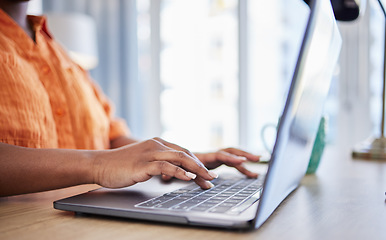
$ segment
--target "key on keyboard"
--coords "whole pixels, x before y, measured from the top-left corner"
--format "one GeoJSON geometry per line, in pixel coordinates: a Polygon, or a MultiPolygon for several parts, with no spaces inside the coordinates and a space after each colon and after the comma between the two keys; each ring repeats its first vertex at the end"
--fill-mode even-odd
{"type": "Polygon", "coordinates": [[[220,213],[239,214],[259,199],[262,187],[262,178],[257,179],[216,179],[212,181],[214,187],[207,190],[203,190],[195,184],[188,185],[188,186],[146,201],[136,205],[136,207],[144,208],[163,209],[168,209],[178,211],[190,211],[203,212],[220,213]]]}

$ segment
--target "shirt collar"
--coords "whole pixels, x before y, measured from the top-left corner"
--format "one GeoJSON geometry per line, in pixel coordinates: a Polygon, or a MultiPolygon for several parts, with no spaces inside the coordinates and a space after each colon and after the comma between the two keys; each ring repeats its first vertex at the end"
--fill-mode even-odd
{"type": "Polygon", "coordinates": [[[37,33],[40,31],[41,31],[46,34],[49,38],[52,38],[52,34],[51,33],[48,29],[47,24],[47,20],[46,16],[38,16],[28,15],[28,18],[32,26],[34,32],[37,33]]]}
{"type": "MultiPolygon", "coordinates": [[[[22,51],[27,50],[33,48],[35,44],[32,39],[29,38],[25,32],[7,13],[0,9],[0,33],[16,43],[17,43],[19,50],[22,51]]],[[[45,16],[36,16],[28,15],[28,20],[29,20],[37,40],[38,35],[44,35],[52,40],[52,35],[49,31],[47,27],[46,18],[45,16]]]]}

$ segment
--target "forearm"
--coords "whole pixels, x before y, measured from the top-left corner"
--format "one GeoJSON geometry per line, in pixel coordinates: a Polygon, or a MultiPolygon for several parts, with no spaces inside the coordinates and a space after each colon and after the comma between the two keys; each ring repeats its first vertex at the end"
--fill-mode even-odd
{"type": "Polygon", "coordinates": [[[92,183],[94,182],[92,171],[93,161],[93,155],[92,151],[82,150],[48,149],[40,149],[26,148],[0,143],[0,196],[4,196],[11,195],[49,190],[78,185],[92,183]]]}
{"type": "Polygon", "coordinates": [[[110,148],[112,149],[122,147],[122,146],[138,142],[138,140],[132,137],[126,136],[120,136],[110,141],[110,148]]]}

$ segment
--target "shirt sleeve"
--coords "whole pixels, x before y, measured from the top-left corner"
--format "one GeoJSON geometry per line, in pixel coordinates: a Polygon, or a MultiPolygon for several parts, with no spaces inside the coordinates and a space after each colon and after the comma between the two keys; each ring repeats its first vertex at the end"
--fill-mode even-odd
{"type": "Polygon", "coordinates": [[[121,136],[129,136],[131,135],[130,130],[126,123],[124,119],[114,116],[114,107],[112,103],[102,91],[98,85],[89,77],[90,83],[92,87],[97,98],[103,107],[108,117],[110,122],[110,126],[109,137],[110,141],[121,136]]]}

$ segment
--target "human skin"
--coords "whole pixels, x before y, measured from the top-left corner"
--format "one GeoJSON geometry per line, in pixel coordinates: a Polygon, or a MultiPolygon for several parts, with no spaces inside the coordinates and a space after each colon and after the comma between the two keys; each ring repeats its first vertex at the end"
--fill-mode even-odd
{"type": "MultiPolygon", "coordinates": [[[[224,164],[235,168],[248,177],[257,177],[255,173],[248,171],[242,164],[247,161],[258,161],[259,157],[235,148],[229,148],[210,153],[200,153],[194,154],[186,149],[158,138],[140,141],[128,136],[121,136],[110,141],[111,149],[103,150],[50,149],[38,149],[21,147],[8,144],[0,143],[0,196],[5,196],[50,190],[84,184],[96,183],[104,187],[116,188],[129,186],[139,182],[145,181],[156,175],[162,175],[164,180],[169,180],[173,177],[183,180],[188,181],[193,179],[202,189],[207,189],[213,186],[209,181],[217,177],[215,173],[207,169],[207,167],[212,169],[224,164]]],[[[0,0],[0,8],[16,21],[29,37],[34,38],[34,33],[27,19],[28,0],[0,0]]]]}

